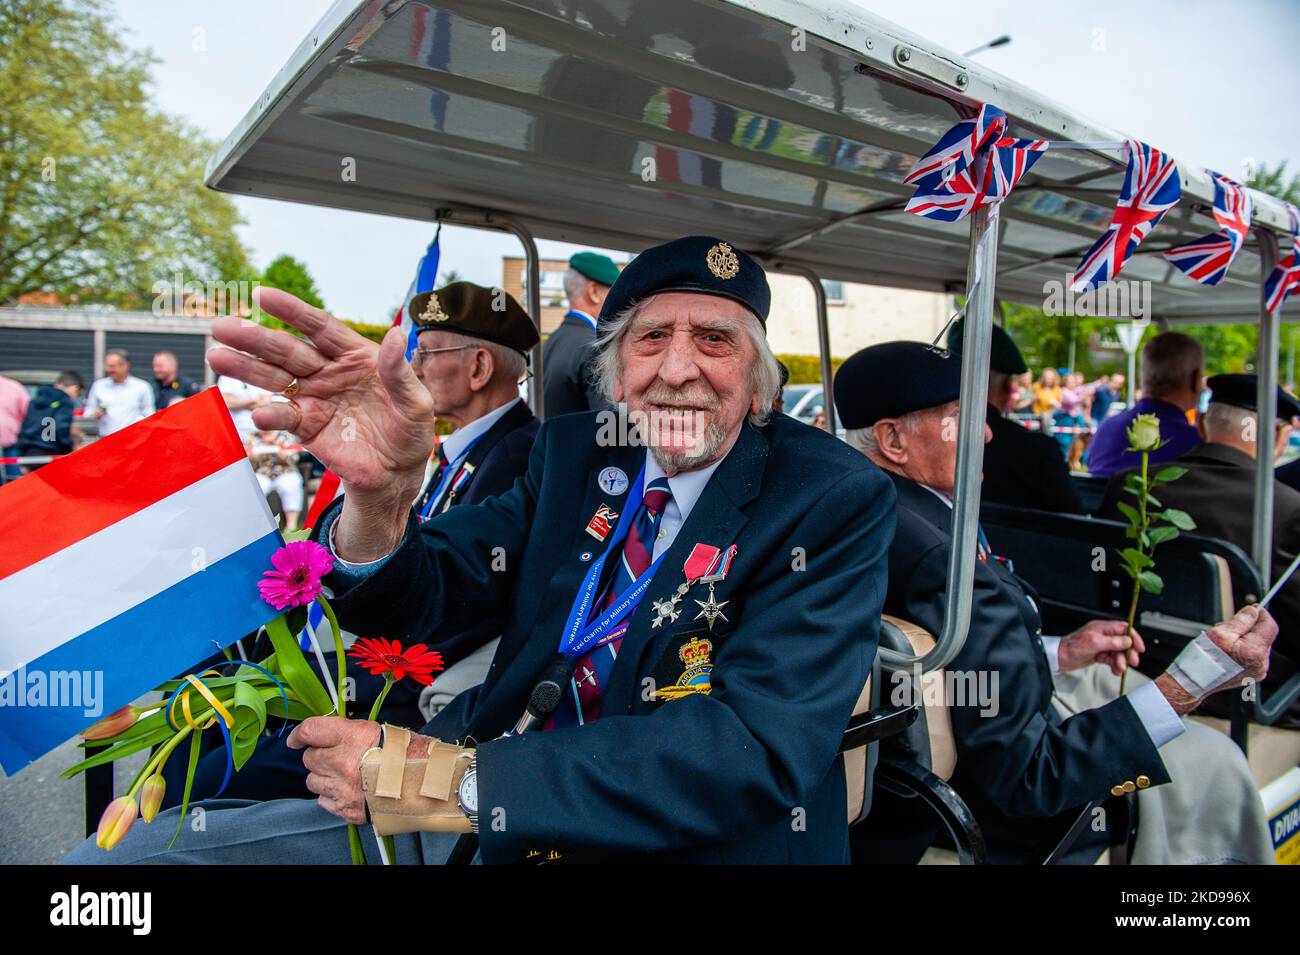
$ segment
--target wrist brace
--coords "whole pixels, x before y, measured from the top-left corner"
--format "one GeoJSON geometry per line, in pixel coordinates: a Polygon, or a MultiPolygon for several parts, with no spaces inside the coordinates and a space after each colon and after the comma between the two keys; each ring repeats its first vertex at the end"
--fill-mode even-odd
{"type": "Polygon", "coordinates": [[[1199,698],[1204,697],[1226,684],[1243,672],[1244,668],[1213,642],[1203,630],[1195,639],[1187,644],[1170,665],[1166,671],[1179,686],[1192,696],[1199,698]]]}
{"type": "Polygon", "coordinates": [[[470,749],[432,739],[428,758],[407,759],[407,752],[411,733],[407,729],[386,724],[383,728],[383,745],[366,751],[361,762],[362,787],[376,833],[382,836],[413,832],[471,832],[470,821],[459,805],[458,787],[475,753],[470,749]]]}

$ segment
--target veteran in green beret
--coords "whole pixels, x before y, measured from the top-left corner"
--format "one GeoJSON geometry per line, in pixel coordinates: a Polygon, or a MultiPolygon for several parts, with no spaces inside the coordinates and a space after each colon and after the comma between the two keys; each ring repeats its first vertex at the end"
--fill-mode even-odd
{"type": "Polygon", "coordinates": [[[619,268],[609,257],[585,250],[572,256],[563,281],[569,307],[560,325],[548,337],[543,347],[543,406],[546,417],[601,409],[607,405],[591,378],[592,349],[596,338],[597,318],[607,295],[619,276],[619,268]]]}

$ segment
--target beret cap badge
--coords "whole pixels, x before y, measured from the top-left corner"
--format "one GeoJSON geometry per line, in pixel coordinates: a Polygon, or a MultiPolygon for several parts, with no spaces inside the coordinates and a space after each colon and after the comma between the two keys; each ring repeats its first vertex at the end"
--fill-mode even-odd
{"type": "Polygon", "coordinates": [[[447,321],[451,318],[443,309],[436,295],[430,295],[427,305],[419,317],[420,322],[442,323],[447,321]]]}
{"type": "Polygon", "coordinates": [[[706,258],[706,264],[712,274],[720,279],[726,280],[734,277],[739,273],[740,264],[737,256],[730,246],[724,242],[720,242],[708,250],[706,258]]]}

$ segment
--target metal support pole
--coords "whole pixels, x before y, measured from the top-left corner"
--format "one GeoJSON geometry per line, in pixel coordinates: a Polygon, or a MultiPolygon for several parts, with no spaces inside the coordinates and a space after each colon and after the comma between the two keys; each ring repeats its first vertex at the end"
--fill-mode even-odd
{"type": "Polygon", "coordinates": [[[947,665],[962,651],[969,628],[977,548],[980,494],[993,323],[999,207],[995,204],[978,207],[971,217],[967,283],[968,297],[961,363],[961,395],[957,431],[956,477],[953,506],[953,544],[949,559],[943,631],[933,649],[921,658],[883,648],[879,651],[883,668],[892,670],[910,668],[919,661],[923,673],[947,665]]]}
{"type": "Polygon", "coordinates": [[[831,347],[829,337],[828,312],[825,290],[820,278],[814,270],[805,266],[779,262],[775,262],[773,267],[779,271],[803,276],[811,285],[814,293],[821,376],[823,388],[823,400],[822,405],[825,416],[828,434],[837,435],[838,425],[836,410],[834,406],[832,386],[833,377],[831,347]]]}
{"type": "Polygon", "coordinates": [[[1270,313],[1264,304],[1263,283],[1277,261],[1277,241],[1271,230],[1260,229],[1261,300],[1258,332],[1257,377],[1256,473],[1253,518],[1252,555],[1266,586],[1271,582],[1271,563],[1273,532],[1274,461],[1273,456],[1274,423],[1277,416],[1277,382],[1279,362],[1279,316],[1275,313],[1270,313]]]}
{"type": "MultiPolygon", "coordinates": [[[[439,208],[436,213],[437,221],[477,228],[485,228],[512,233],[525,249],[526,267],[524,291],[526,299],[525,309],[536,323],[540,337],[542,326],[540,296],[540,261],[536,243],[529,229],[522,223],[512,218],[487,210],[456,208],[439,208]]],[[[529,404],[539,420],[544,420],[542,350],[540,341],[531,353],[532,376],[528,383],[529,404]]]]}

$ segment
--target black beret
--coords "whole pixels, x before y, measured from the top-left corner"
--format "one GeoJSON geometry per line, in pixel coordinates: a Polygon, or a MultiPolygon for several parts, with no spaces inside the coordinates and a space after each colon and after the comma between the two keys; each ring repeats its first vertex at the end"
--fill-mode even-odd
{"type": "Polygon", "coordinates": [[[921,342],[896,341],[875,345],[854,353],[839,368],[833,383],[834,400],[841,424],[848,429],[868,427],[883,419],[900,417],[909,413],[943,405],[959,398],[960,392],[961,364],[959,355],[921,342]]]}
{"type": "Polygon", "coordinates": [[[732,299],[753,312],[764,327],[770,306],[770,291],[764,271],[752,257],[723,240],[706,236],[686,236],[643,251],[623,269],[604,301],[598,321],[600,330],[626,308],[656,293],[672,291],[703,293],[732,299]]]}
{"type": "Polygon", "coordinates": [[[454,282],[441,289],[416,295],[409,304],[412,321],[419,330],[446,330],[502,345],[526,354],[540,341],[536,325],[514,298],[501,289],[488,289],[469,282],[454,282]]]}
{"type": "MultiPolygon", "coordinates": [[[[1211,391],[1211,402],[1216,402],[1251,411],[1257,411],[1257,376],[1250,374],[1222,374],[1208,378],[1207,385],[1211,391]]],[[[1300,401],[1279,387],[1277,391],[1277,416],[1279,420],[1288,421],[1300,415],[1300,401]]]]}
{"type": "MultiPolygon", "coordinates": [[[[1014,341],[1004,329],[995,324],[992,330],[990,367],[994,370],[1006,374],[1021,374],[1029,370],[1019,349],[1014,341]]],[[[955,322],[949,331],[947,339],[949,350],[955,353],[961,353],[964,334],[964,317],[955,322]]]]}

